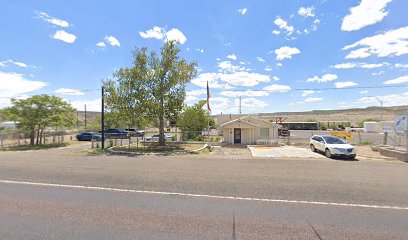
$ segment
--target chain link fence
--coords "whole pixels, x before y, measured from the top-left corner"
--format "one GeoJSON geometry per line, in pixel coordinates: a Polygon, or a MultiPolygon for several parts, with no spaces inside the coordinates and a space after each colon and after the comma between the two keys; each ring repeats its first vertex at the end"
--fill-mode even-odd
{"type": "MultiPolygon", "coordinates": [[[[0,131],[0,149],[9,148],[20,146],[26,146],[30,145],[30,133],[22,132],[17,129],[9,129],[0,131]]],[[[75,134],[69,131],[65,130],[48,130],[43,132],[41,136],[38,137],[38,144],[37,143],[37,137],[34,138],[34,143],[38,145],[45,145],[52,144],[56,145],[60,145],[64,143],[71,142],[75,140],[75,134]]]]}
{"type": "MultiPolygon", "coordinates": [[[[375,145],[384,145],[382,144],[389,145],[395,147],[406,147],[407,141],[407,133],[397,132],[393,131],[386,134],[382,133],[357,132],[351,132],[353,138],[348,141],[352,144],[375,145]]],[[[309,139],[314,135],[330,135],[332,131],[319,131],[297,130],[291,130],[288,139],[289,142],[295,144],[302,144],[309,145],[309,139]]]]}

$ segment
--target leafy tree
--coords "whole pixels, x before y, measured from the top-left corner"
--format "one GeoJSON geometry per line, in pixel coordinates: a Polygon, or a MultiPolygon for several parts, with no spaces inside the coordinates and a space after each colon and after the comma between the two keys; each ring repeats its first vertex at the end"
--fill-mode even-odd
{"type": "Polygon", "coordinates": [[[160,136],[159,141],[159,145],[164,145],[164,129],[165,119],[174,121],[178,116],[181,111],[185,97],[185,86],[196,75],[195,62],[188,63],[187,61],[179,56],[180,50],[175,41],[167,41],[161,49],[160,56],[154,51],[148,52],[148,48],[135,49],[133,53],[133,66],[119,69],[113,74],[113,78],[103,83],[106,90],[106,106],[108,111],[114,112],[120,116],[123,121],[139,127],[148,121],[153,122],[158,122],[160,136]]]}
{"type": "Polygon", "coordinates": [[[69,104],[58,97],[47,95],[38,95],[25,99],[11,99],[12,106],[6,109],[9,114],[10,120],[18,122],[17,127],[22,130],[28,131],[30,135],[30,144],[32,145],[41,143],[41,137],[45,128],[50,127],[58,128],[59,127],[72,127],[75,123],[76,116],[75,113],[75,109],[69,104]],[[35,137],[37,138],[35,143],[35,137]]]}
{"type": "Polygon", "coordinates": [[[215,120],[212,118],[210,118],[209,121],[209,126],[211,127],[215,127],[216,125],[215,120]]]}
{"type": "Polygon", "coordinates": [[[206,128],[208,124],[208,120],[207,111],[202,108],[206,104],[206,100],[203,100],[199,102],[192,106],[187,106],[181,114],[178,124],[181,130],[186,131],[201,131],[206,128]]]}

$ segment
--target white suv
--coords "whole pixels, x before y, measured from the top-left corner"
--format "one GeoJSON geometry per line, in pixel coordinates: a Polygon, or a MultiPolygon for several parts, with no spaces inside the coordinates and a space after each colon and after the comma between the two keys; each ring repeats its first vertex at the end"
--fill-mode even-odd
{"type": "Polygon", "coordinates": [[[356,156],[356,151],[354,147],[341,138],[332,136],[324,136],[316,135],[310,138],[310,149],[314,152],[320,151],[325,153],[326,157],[330,158],[338,156],[341,157],[346,157],[350,159],[354,159],[356,156]]]}

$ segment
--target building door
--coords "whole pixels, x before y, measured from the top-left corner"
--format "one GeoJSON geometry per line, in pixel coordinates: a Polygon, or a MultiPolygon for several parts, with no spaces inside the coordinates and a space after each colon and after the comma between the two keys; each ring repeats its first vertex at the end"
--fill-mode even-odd
{"type": "Polygon", "coordinates": [[[234,144],[241,144],[241,128],[234,128],[234,144]]]}

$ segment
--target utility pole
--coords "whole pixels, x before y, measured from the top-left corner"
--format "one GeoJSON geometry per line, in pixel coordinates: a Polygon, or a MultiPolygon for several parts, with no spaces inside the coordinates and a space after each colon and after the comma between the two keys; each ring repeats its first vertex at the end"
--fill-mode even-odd
{"type": "Polygon", "coordinates": [[[85,117],[84,115],[85,118],[85,122],[84,120],[85,126],[85,131],[87,128],[87,112],[86,103],[84,106],[85,112],[85,117]]]}
{"type": "Polygon", "coordinates": [[[101,129],[102,139],[101,148],[104,149],[105,137],[104,114],[104,88],[102,85],[101,94],[102,94],[101,99],[101,105],[102,103],[101,110],[101,129]]]}
{"type": "Polygon", "coordinates": [[[380,104],[381,109],[380,110],[381,121],[383,121],[383,101],[379,98],[376,96],[370,96],[368,97],[372,97],[376,99],[380,104]]]}
{"type": "Polygon", "coordinates": [[[241,107],[242,96],[240,96],[239,101],[239,114],[241,115],[242,112],[240,111],[242,110],[241,107]]]}

